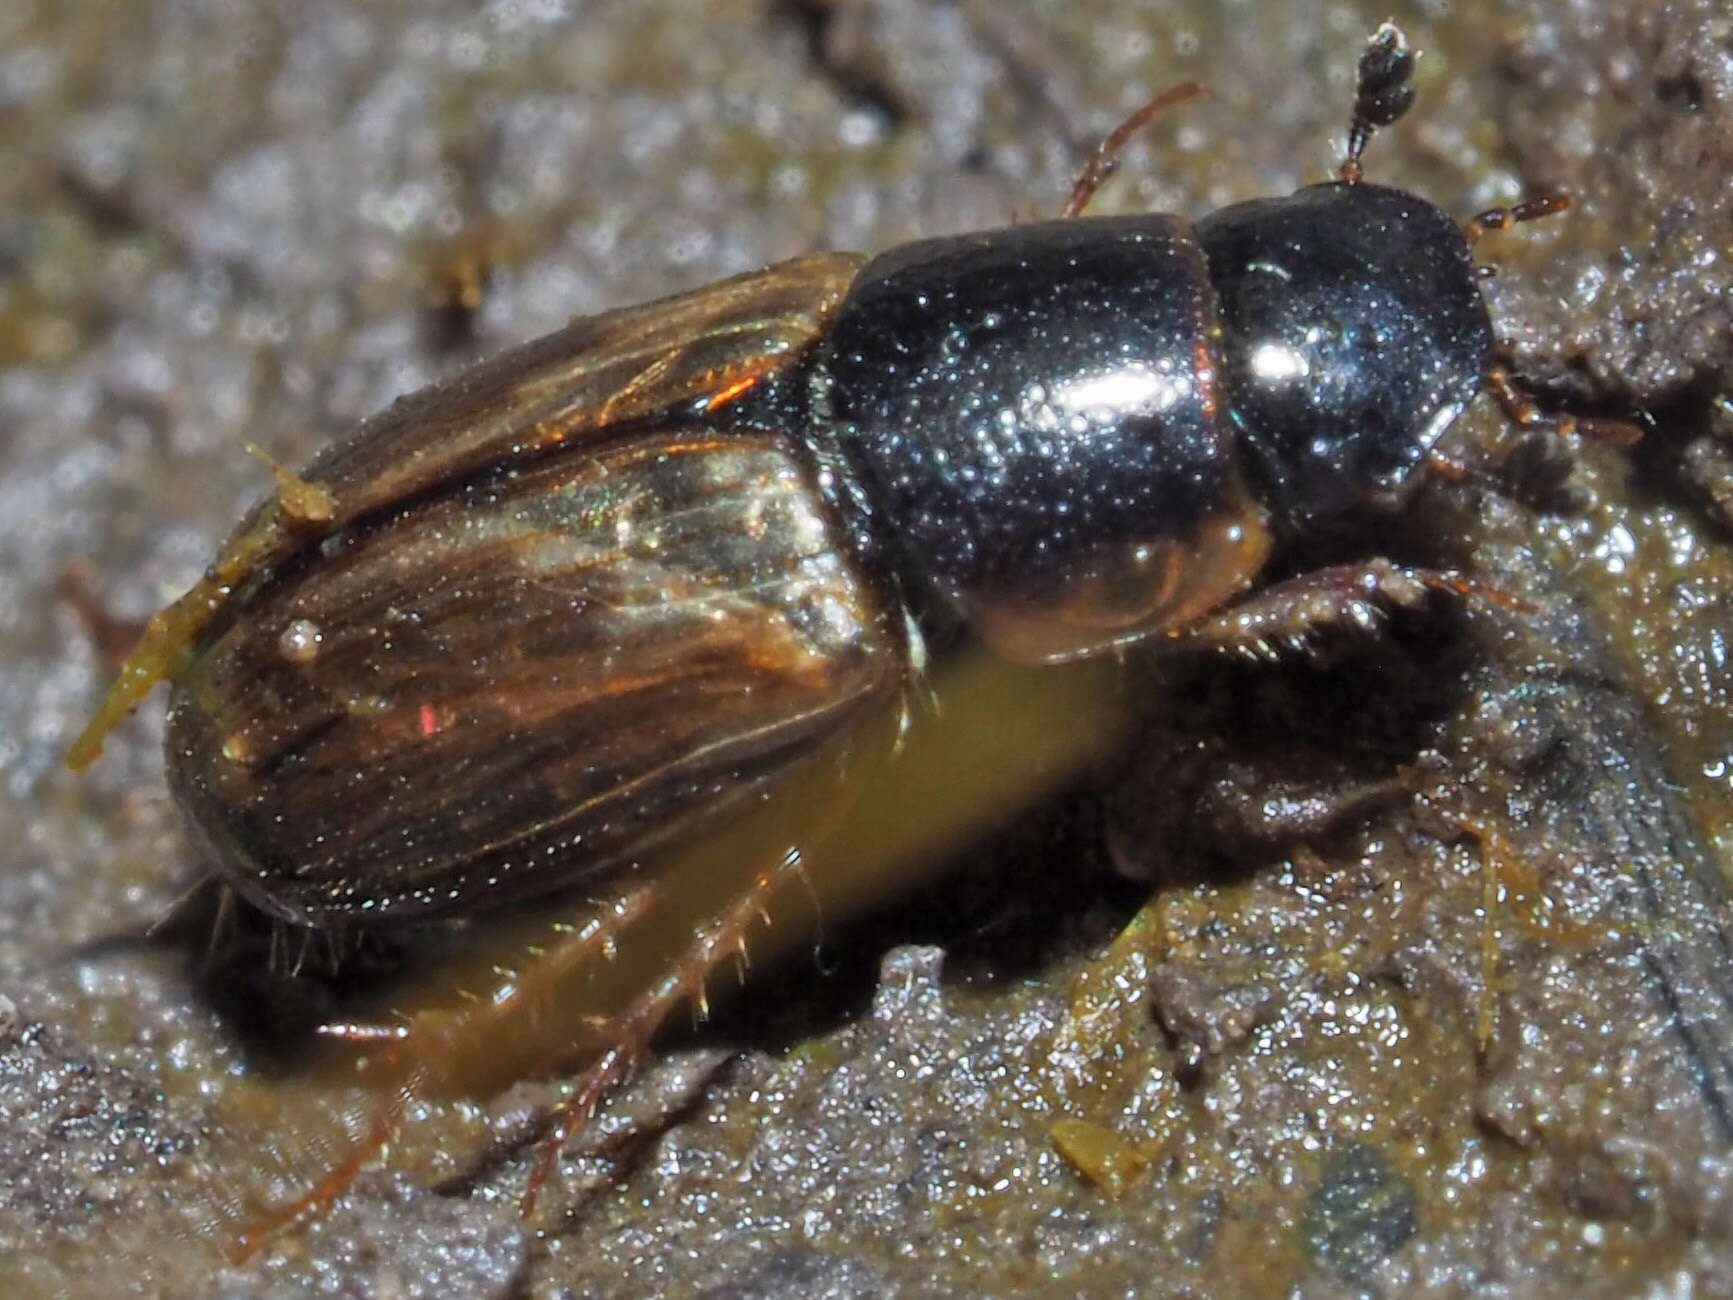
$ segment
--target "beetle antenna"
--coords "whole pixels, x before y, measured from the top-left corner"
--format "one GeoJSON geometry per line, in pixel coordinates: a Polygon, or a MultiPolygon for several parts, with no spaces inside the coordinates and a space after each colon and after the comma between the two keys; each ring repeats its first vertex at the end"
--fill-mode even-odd
{"type": "Polygon", "coordinates": [[[1133,136],[1164,110],[1206,93],[1199,83],[1187,82],[1172,87],[1148,101],[1123,120],[1098,146],[1094,154],[1074,182],[1072,193],[1060,214],[1061,219],[1071,219],[1082,215],[1097,191],[1118,169],[1120,153],[1133,136]]]}
{"type": "Polygon", "coordinates": [[[1403,115],[1413,102],[1415,91],[1411,80],[1416,58],[1403,32],[1388,20],[1380,26],[1368,41],[1358,63],[1356,93],[1348,140],[1347,153],[1337,175],[1343,183],[1355,184],[1362,179],[1361,155],[1376,129],[1390,125],[1403,115]]]}
{"type": "Polygon", "coordinates": [[[1570,205],[1570,197],[1560,192],[1527,200],[1511,206],[1494,208],[1481,212],[1463,224],[1463,235],[1470,245],[1476,244],[1487,231],[1502,230],[1513,224],[1544,218],[1567,210],[1570,205]]]}

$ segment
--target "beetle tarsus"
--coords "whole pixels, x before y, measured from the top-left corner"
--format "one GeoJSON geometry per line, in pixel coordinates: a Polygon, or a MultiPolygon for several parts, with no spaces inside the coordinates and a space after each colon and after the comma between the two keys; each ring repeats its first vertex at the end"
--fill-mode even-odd
{"type": "Polygon", "coordinates": [[[1610,417],[1585,417],[1545,411],[1517,385],[1505,363],[1499,361],[1489,369],[1486,384],[1510,421],[1521,428],[1546,430],[1561,436],[1581,435],[1613,446],[1627,447],[1636,445],[1645,436],[1642,427],[1634,422],[1610,417]]]}
{"type": "Polygon", "coordinates": [[[366,1137],[352,1147],[342,1161],[329,1170],[314,1188],[297,1200],[261,1217],[233,1239],[230,1255],[235,1263],[245,1263],[274,1238],[323,1217],[369,1164],[385,1150],[400,1129],[407,1110],[420,1094],[421,1080],[411,1076],[394,1089],[386,1103],[377,1108],[366,1137]]]}

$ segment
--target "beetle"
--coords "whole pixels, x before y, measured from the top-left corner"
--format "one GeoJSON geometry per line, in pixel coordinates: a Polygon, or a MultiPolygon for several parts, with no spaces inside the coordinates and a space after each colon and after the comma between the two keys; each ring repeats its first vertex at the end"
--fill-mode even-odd
{"type": "MultiPolygon", "coordinates": [[[[1482,232],[1561,210],[1551,197],[1457,222],[1418,196],[1365,181],[1360,158],[1372,135],[1409,109],[1414,57],[1401,31],[1386,23],[1361,53],[1346,157],[1333,181],[1187,218],[1083,215],[1131,132],[1198,89],[1185,85],[1153,100],[1106,139],[1056,220],[913,243],[871,258],[814,254],[648,305],[586,318],[399,402],[323,453],[242,521],[200,583],[155,617],[69,758],[79,770],[95,759],[103,736],[162,679],[172,684],[166,755],[173,794],[225,884],[262,911],[303,929],[348,932],[466,914],[553,892],[625,882],[618,919],[655,887],[631,869],[885,710],[905,708],[934,661],[967,642],[1020,665],[1055,666],[1179,644],[1261,655],[1332,625],[1364,626],[1460,581],[1372,558],[1272,582],[1266,576],[1297,541],[1321,533],[1353,535],[1409,503],[1455,419],[1489,385],[1521,424],[1557,423],[1517,392],[1500,362],[1472,251],[1482,232]]],[[[665,972],[603,1028],[577,1092],[557,1110],[525,1212],[563,1144],[681,1001],[702,1000],[704,979],[798,866],[792,855],[726,903],[665,972]]],[[[324,1204],[353,1170],[346,1165],[284,1220],[324,1204]]]]}

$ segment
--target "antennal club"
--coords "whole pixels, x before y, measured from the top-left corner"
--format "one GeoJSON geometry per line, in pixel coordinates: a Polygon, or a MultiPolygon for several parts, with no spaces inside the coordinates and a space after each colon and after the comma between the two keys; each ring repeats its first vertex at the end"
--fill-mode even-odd
{"type": "Polygon", "coordinates": [[[1415,94],[1411,79],[1416,59],[1403,32],[1391,22],[1380,26],[1368,41],[1358,63],[1356,94],[1349,134],[1347,152],[1338,174],[1341,181],[1352,184],[1362,180],[1361,155],[1376,129],[1393,124],[1412,104],[1415,94]]]}

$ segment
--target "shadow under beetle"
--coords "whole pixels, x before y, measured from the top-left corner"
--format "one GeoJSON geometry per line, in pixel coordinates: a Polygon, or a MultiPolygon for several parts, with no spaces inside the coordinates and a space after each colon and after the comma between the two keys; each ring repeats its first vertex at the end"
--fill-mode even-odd
{"type": "MultiPolygon", "coordinates": [[[[631,870],[648,851],[767,783],[920,683],[933,647],[965,635],[1016,664],[1058,664],[1154,642],[1265,655],[1328,625],[1365,626],[1455,580],[1374,559],[1259,585],[1283,545],[1314,531],[1351,532],[1408,501],[1449,425],[1489,384],[1520,423],[1550,422],[1514,390],[1500,365],[1471,250],[1482,231],[1563,208],[1554,198],[1482,214],[1462,226],[1417,196],[1361,180],[1362,148],[1410,106],[1413,58],[1400,31],[1385,24],[1362,53],[1347,156],[1335,181],[1205,215],[1082,216],[1126,139],[1160,109],[1198,92],[1188,85],[1154,100],[1106,140],[1059,219],[906,245],[870,260],[839,252],[805,257],[656,303],[584,319],[398,403],[325,452],[246,518],[195,589],[156,616],[70,758],[82,770],[112,727],[161,679],[173,683],[166,754],[173,793],[228,887],[296,926],[343,930],[471,912],[551,890],[621,883],[621,921],[656,882],[631,870]]],[[[799,867],[790,854],[692,934],[686,952],[602,1029],[575,1094],[556,1112],[525,1210],[567,1140],[678,1004],[702,1000],[704,980],[799,867]]],[[[265,1231],[317,1211],[347,1186],[356,1158],[265,1231]]],[[[586,926],[572,950],[604,941],[586,926]]],[[[376,1126],[388,1137],[401,1101],[376,1126]]]]}

